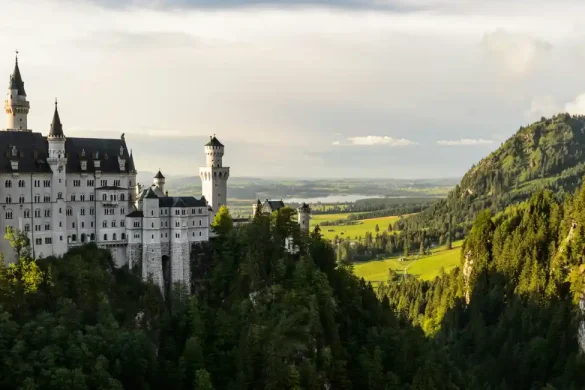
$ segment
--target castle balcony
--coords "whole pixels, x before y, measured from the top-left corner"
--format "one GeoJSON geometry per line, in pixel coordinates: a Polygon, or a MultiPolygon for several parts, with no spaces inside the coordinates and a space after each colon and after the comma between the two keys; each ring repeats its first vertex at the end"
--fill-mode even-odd
{"type": "Polygon", "coordinates": [[[119,201],[109,200],[103,200],[100,202],[103,207],[116,207],[119,205],[119,201]]]}

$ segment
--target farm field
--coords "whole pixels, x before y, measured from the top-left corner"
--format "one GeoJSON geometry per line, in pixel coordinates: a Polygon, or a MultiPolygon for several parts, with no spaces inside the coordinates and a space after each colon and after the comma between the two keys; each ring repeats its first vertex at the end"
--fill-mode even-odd
{"type": "Polygon", "coordinates": [[[354,266],[354,273],[359,277],[363,277],[366,281],[370,281],[374,285],[380,282],[388,280],[388,269],[390,268],[400,273],[405,271],[410,275],[426,280],[434,279],[439,273],[442,266],[446,272],[460,265],[460,252],[463,240],[453,242],[453,249],[448,250],[444,247],[440,247],[433,250],[431,255],[425,256],[417,260],[415,255],[409,257],[414,260],[408,261],[399,261],[399,257],[395,257],[383,260],[374,260],[362,263],[356,263],[354,266]]]}
{"type": "MultiPolygon", "coordinates": [[[[363,238],[368,231],[375,235],[375,226],[379,225],[380,232],[387,231],[389,224],[392,224],[400,218],[397,216],[387,216],[389,217],[384,217],[368,219],[357,221],[357,224],[353,225],[321,226],[321,233],[325,239],[334,239],[337,234],[340,237],[354,239],[361,236],[363,238]]],[[[345,218],[350,214],[344,213],[338,214],[316,215],[311,218],[311,228],[320,223],[326,221],[332,221],[345,218]]]]}

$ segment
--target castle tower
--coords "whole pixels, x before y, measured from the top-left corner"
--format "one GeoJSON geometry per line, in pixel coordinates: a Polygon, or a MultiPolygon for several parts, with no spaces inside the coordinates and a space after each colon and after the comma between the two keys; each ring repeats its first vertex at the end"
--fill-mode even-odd
{"type": "Polygon", "coordinates": [[[154,179],[153,184],[160,189],[160,190],[164,195],[165,177],[161,172],[160,169],[156,175],[155,175],[154,179]]]}
{"type": "Polygon", "coordinates": [[[30,107],[29,103],[26,98],[26,93],[24,87],[24,83],[22,79],[18,64],[18,57],[16,57],[15,67],[13,73],[10,77],[6,100],[5,101],[6,125],[6,130],[17,131],[28,131],[27,121],[27,117],[30,107]]]}
{"type": "Polygon", "coordinates": [[[214,135],[205,146],[206,166],[200,168],[200,176],[202,183],[202,193],[212,210],[210,214],[211,221],[222,205],[226,205],[227,201],[227,181],[229,177],[229,167],[222,167],[222,160],[224,153],[224,147],[214,135]]]}
{"type": "Polygon", "coordinates": [[[310,215],[311,210],[309,205],[305,203],[303,203],[298,209],[298,222],[300,227],[301,233],[308,234],[309,230],[310,220],[311,216],[310,215]]]}
{"type": "Polygon", "coordinates": [[[53,254],[58,256],[65,254],[67,250],[66,205],[66,171],[67,159],[65,151],[65,138],[62,125],[59,114],[56,99],[55,102],[55,108],[49,134],[47,138],[48,142],[48,155],[47,162],[51,168],[52,174],[51,182],[52,216],[52,227],[53,235],[52,240],[53,250],[53,254]]]}

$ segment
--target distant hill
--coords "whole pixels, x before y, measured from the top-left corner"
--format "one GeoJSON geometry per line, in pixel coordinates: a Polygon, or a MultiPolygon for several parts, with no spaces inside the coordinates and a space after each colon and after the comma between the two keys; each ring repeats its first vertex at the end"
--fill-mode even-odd
{"type": "Polygon", "coordinates": [[[399,228],[419,229],[425,227],[445,229],[449,216],[453,217],[453,224],[467,225],[472,222],[480,210],[489,208],[496,212],[504,209],[507,205],[526,199],[541,188],[549,188],[561,197],[565,194],[574,192],[580,184],[585,173],[585,116],[572,116],[568,114],[560,114],[550,118],[544,118],[526,127],[522,127],[496,150],[470,169],[447,198],[434,204],[419,214],[400,222],[399,228]]]}

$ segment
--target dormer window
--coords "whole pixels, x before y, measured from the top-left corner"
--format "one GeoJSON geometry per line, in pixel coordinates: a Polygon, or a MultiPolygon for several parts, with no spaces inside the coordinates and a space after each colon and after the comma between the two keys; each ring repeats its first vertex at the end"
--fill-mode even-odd
{"type": "Polygon", "coordinates": [[[17,153],[18,155],[17,151],[16,146],[13,146],[11,152],[13,157],[17,157],[17,153]]]}
{"type": "Polygon", "coordinates": [[[81,163],[81,167],[82,171],[86,171],[87,169],[87,161],[83,161],[82,159],[81,163]]]}
{"type": "Polygon", "coordinates": [[[12,170],[18,170],[18,160],[11,160],[11,164],[12,170]]]}
{"type": "Polygon", "coordinates": [[[94,165],[96,169],[100,169],[100,163],[101,161],[96,159],[95,161],[94,159],[94,165]]]}
{"type": "Polygon", "coordinates": [[[122,145],[120,148],[120,156],[123,156],[124,152],[124,148],[122,145]]]}
{"type": "Polygon", "coordinates": [[[121,171],[125,171],[125,166],[126,160],[123,158],[119,157],[118,159],[120,170],[121,171]]]}

